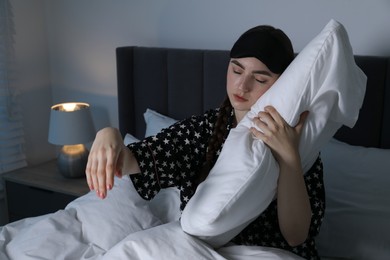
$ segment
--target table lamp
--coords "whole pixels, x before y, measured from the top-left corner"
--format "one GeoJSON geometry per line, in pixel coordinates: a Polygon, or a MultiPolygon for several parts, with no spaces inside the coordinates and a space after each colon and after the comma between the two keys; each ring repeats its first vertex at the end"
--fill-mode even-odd
{"type": "Polygon", "coordinates": [[[49,131],[48,141],[53,144],[58,145],[63,145],[58,156],[58,167],[60,172],[64,177],[71,178],[79,178],[85,176],[85,170],[89,153],[84,144],[92,141],[95,136],[95,132],[89,107],[90,104],[78,102],[70,102],[55,105],[51,107],[49,131]]]}

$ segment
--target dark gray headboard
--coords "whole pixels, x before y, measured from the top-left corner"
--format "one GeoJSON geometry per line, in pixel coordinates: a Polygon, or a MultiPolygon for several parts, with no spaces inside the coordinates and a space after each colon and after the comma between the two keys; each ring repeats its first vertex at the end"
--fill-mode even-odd
{"type": "MultiPolygon", "coordinates": [[[[122,134],[131,133],[141,139],[145,132],[145,124],[142,116],[147,107],[176,119],[182,119],[194,114],[199,114],[210,108],[218,107],[226,95],[226,71],[229,59],[227,50],[205,50],[158,48],[128,46],[116,48],[118,91],[119,127],[122,134]]],[[[350,144],[384,148],[390,148],[390,57],[356,56],[356,62],[366,74],[368,78],[366,95],[357,125],[352,129],[343,126],[338,132],[335,137],[350,144]]]]}

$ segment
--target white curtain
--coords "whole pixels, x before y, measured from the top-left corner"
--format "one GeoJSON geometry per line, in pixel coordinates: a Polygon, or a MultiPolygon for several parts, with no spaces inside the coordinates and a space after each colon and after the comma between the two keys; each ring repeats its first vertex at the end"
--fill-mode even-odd
{"type": "MultiPolygon", "coordinates": [[[[15,85],[16,75],[14,51],[14,43],[13,39],[14,31],[12,8],[9,0],[0,0],[0,174],[19,168],[26,166],[24,147],[24,135],[21,110],[18,104],[17,95],[17,90],[15,85]]],[[[6,216],[4,198],[4,186],[0,175],[0,224],[4,223],[6,216]]]]}

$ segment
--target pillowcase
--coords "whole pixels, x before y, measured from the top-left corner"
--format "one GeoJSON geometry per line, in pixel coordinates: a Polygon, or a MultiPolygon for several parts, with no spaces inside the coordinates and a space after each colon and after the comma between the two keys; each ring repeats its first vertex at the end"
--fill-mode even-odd
{"type": "Polygon", "coordinates": [[[326,191],[326,210],[320,233],[316,241],[320,255],[328,257],[341,257],[349,259],[387,259],[390,255],[390,221],[390,191],[389,187],[390,181],[390,150],[353,146],[332,139],[324,148],[321,153],[324,166],[324,179],[326,191]]]}
{"type": "Polygon", "coordinates": [[[163,129],[168,127],[173,124],[177,122],[178,121],[167,116],[161,114],[151,109],[147,108],[147,109],[144,114],[144,119],[146,124],[146,128],[145,137],[153,136],[155,135],[163,129]]]}
{"type": "Polygon", "coordinates": [[[124,145],[126,146],[132,143],[140,141],[140,140],[131,134],[127,133],[124,138],[124,145]]]}
{"type": "Polygon", "coordinates": [[[338,22],[331,20],[320,33],[303,49],[277,81],[254,105],[237,127],[231,130],[218,159],[206,180],[200,184],[195,194],[191,199],[184,210],[181,219],[182,228],[190,234],[202,237],[215,246],[223,245],[240,232],[246,225],[260,214],[269,205],[276,193],[279,170],[277,162],[273,157],[271,151],[262,141],[254,139],[249,130],[254,125],[252,119],[268,105],[273,105],[289,125],[294,125],[298,122],[300,114],[306,110],[310,111],[301,135],[300,150],[303,168],[306,173],[314,162],[320,149],[334,134],[341,125],[353,126],[356,121],[365,94],[366,76],[355,63],[353,54],[345,28],[338,22]]]}

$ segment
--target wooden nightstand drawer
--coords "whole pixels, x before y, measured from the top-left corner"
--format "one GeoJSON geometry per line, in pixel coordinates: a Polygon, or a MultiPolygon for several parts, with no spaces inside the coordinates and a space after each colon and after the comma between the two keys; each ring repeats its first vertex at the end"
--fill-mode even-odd
{"type": "Polygon", "coordinates": [[[7,196],[7,200],[9,216],[9,220],[12,222],[23,218],[36,216],[54,212],[60,209],[63,209],[66,205],[77,197],[52,191],[45,189],[29,186],[19,184],[7,181],[6,184],[7,196]]]}
{"type": "Polygon", "coordinates": [[[87,193],[89,189],[85,178],[69,179],[62,176],[59,172],[55,160],[31,167],[27,167],[2,175],[5,182],[6,194],[6,198],[8,209],[8,217],[10,222],[18,220],[23,218],[36,216],[54,212],[63,208],[74,199],[87,193]]]}

